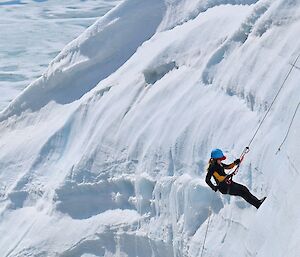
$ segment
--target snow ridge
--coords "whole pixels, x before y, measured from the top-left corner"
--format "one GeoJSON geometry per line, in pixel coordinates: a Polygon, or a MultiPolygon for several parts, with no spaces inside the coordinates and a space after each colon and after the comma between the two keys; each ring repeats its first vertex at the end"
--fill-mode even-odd
{"type": "Polygon", "coordinates": [[[20,115],[21,112],[27,109],[37,111],[51,101],[61,104],[67,104],[77,100],[92,89],[102,80],[109,76],[126,62],[136,51],[139,46],[153,35],[161,21],[165,8],[163,2],[159,0],[142,2],[137,0],[132,1],[126,1],[110,12],[88,29],[85,33],[68,45],[51,63],[46,73],[41,78],[34,82],[17,98],[13,101],[7,109],[3,111],[0,120],[3,120],[13,115],[20,115]],[[131,27],[131,31],[125,28],[131,27]],[[142,24],[147,24],[146,28],[142,24]],[[47,83],[47,87],[43,86],[47,83]]]}

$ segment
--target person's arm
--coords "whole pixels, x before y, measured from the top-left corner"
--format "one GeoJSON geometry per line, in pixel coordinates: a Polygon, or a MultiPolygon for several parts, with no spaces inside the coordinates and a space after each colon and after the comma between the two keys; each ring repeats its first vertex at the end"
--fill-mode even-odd
{"type": "Polygon", "coordinates": [[[240,162],[240,159],[236,159],[233,163],[229,164],[226,164],[222,163],[222,165],[224,168],[225,169],[231,169],[235,166],[240,164],[241,160],[240,162]]]}
{"type": "Polygon", "coordinates": [[[226,169],[232,169],[235,165],[234,161],[233,163],[229,164],[222,163],[223,168],[226,169]]]}
{"type": "Polygon", "coordinates": [[[213,173],[213,170],[209,168],[208,169],[208,170],[205,181],[206,181],[206,182],[209,186],[210,188],[216,192],[217,190],[217,186],[216,186],[211,182],[211,178],[213,173]]]}

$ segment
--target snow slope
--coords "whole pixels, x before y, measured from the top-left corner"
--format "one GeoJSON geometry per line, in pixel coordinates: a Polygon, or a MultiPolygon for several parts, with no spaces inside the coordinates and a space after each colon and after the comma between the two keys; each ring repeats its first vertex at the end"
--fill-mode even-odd
{"type": "Polygon", "coordinates": [[[219,147],[225,150],[229,160],[237,158],[250,139],[300,52],[300,2],[295,0],[252,1],[224,0],[126,0],[99,20],[77,39],[72,42],[53,60],[44,76],[34,82],[1,113],[0,134],[1,231],[0,248],[1,256],[179,256],[201,256],[209,211],[212,215],[202,256],[249,256],[296,257],[300,251],[299,240],[300,236],[297,200],[299,175],[298,162],[300,123],[299,112],[295,117],[288,139],[279,154],[275,153],[284,136],[299,101],[299,70],[296,66],[291,73],[283,90],[258,134],[235,180],[244,183],[259,197],[269,196],[259,211],[237,198],[215,194],[204,182],[205,168],[212,148],[219,147]]]}
{"type": "Polygon", "coordinates": [[[96,21],[98,17],[102,16],[112,8],[117,5],[120,1],[104,0],[88,0],[84,1],[76,0],[53,0],[49,1],[45,0],[30,0],[12,1],[0,0],[0,112],[32,81],[40,77],[47,67],[49,63],[61,50],[66,44],[82,33],[85,29],[96,21]]]}

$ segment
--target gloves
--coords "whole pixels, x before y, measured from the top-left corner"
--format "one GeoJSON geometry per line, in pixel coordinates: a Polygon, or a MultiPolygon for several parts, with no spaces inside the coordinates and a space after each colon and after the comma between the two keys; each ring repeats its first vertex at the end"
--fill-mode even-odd
{"type": "Polygon", "coordinates": [[[241,162],[241,160],[240,159],[236,159],[234,162],[235,165],[239,165],[241,162]]]}
{"type": "Polygon", "coordinates": [[[218,187],[216,186],[212,189],[216,192],[218,191],[218,187]]]}

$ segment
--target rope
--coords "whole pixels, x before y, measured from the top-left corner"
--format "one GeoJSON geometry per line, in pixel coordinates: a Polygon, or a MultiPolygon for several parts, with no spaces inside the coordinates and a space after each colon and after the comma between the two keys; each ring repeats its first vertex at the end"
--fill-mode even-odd
{"type": "Polygon", "coordinates": [[[291,166],[297,173],[298,174],[300,174],[299,170],[297,169],[295,165],[290,158],[288,154],[286,154],[287,156],[287,158],[291,166]]]}
{"type": "Polygon", "coordinates": [[[271,104],[263,118],[254,134],[250,141],[248,145],[248,148],[250,148],[250,146],[255,138],[257,134],[265,120],[271,109],[274,103],[279,95],[285,84],[290,75],[296,64],[300,56],[300,53],[295,60],[289,71],[286,76],[280,88],[275,96],[275,97],[271,103],[271,104]]]}
{"type": "Polygon", "coordinates": [[[288,136],[293,123],[296,115],[298,111],[300,104],[300,102],[299,102],[294,113],[290,124],[286,134],[282,142],[278,148],[278,149],[276,153],[277,155],[281,149],[281,148],[285,142],[288,136]]]}
{"type": "Polygon", "coordinates": [[[202,246],[200,257],[202,257],[204,252],[205,245],[208,232],[208,231],[210,224],[212,211],[211,210],[211,206],[213,205],[215,198],[215,194],[214,194],[211,201],[211,205],[209,209],[209,213],[207,225],[205,233],[204,240],[202,246]]]}
{"type": "MultiPolygon", "coordinates": [[[[259,131],[266,118],[275,102],[284,86],[291,73],[295,66],[297,68],[296,64],[300,56],[300,54],[299,54],[292,65],[279,89],[270,105],[268,109],[255,132],[248,145],[243,151],[240,158],[242,162],[245,155],[250,151],[250,147],[255,138],[259,131]]],[[[207,236],[209,227],[210,226],[211,216],[212,212],[210,207],[209,211],[209,215],[203,243],[201,251],[200,257],[204,256],[203,255],[204,250],[207,236]]],[[[285,137],[283,142],[280,146],[279,149],[280,151],[280,148],[284,143],[288,135],[290,129],[299,107],[300,103],[300,101],[293,116],[293,118],[288,130],[286,137],[285,137]]],[[[236,168],[232,173],[227,176],[227,179],[229,179],[238,172],[238,171],[240,164],[238,164],[236,168]]],[[[214,199],[213,197],[212,201],[212,203],[214,199]]]]}
{"type": "Polygon", "coordinates": [[[239,169],[240,165],[242,162],[246,154],[250,151],[249,148],[250,147],[246,147],[243,151],[239,159],[240,159],[240,162],[234,170],[234,171],[227,175],[225,179],[225,180],[227,184],[231,184],[232,180],[232,177],[237,174],[239,169]]]}
{"type": "Polygon", "coordinates": [[[208,218],[208,220],[206,230],[204,240],[202,247],[201,253],[200,256],[201,257],[203,256],[204,249],[207,236],[208,232],[208,229],[210,224],[211,214],[211,210],[208,218]]]}

